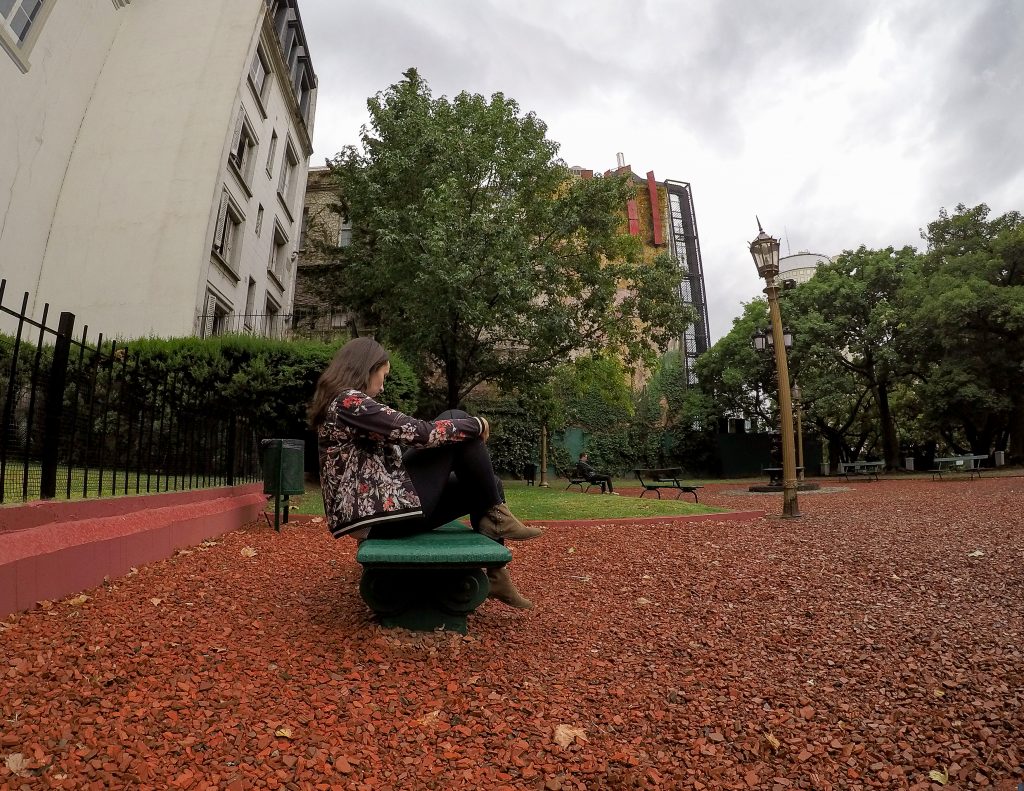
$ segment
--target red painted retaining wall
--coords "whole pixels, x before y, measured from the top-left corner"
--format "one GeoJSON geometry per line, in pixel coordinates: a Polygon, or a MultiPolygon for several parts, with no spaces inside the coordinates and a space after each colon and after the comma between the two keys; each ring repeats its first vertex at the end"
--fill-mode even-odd
{"type": "Polygon", "coordinates": [[[0,618],[32,607],[40,600],[61,598],[102,583],[105,576],[122,576],[133,567],[169,557],[174,551],[229,532],[258,517],[266,502],[261,483],[242,486],[87,501],[50,501],[0,507],[0,618]]]}

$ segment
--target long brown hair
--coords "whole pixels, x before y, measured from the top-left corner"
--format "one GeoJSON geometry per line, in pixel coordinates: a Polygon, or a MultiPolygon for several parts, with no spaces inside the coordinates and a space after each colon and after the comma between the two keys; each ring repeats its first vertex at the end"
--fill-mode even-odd
{"type": "Polygon", "coordinates": [[[363,391],[368,386],[370,374],[388,362],[389,356],[386,350],[377,342],[371,338],[361,337],[350,340],[339,350],[318,380],[313,398],[308,409],[308,417],[310,426],[315,429],[324,419],[327,408],[337,395],[348,389],[363,391]]]}

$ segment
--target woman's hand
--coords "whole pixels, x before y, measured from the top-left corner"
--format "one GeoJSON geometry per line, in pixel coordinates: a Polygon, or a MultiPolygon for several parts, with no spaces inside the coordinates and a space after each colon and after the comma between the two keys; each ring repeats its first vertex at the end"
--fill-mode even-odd
{"type": "Polygon", "coordinates": [[[486,443],[489,437],[489,424],[486,418],[478,416],[478,420],[480,420],[482,427],[481,439],[486,443]]]}

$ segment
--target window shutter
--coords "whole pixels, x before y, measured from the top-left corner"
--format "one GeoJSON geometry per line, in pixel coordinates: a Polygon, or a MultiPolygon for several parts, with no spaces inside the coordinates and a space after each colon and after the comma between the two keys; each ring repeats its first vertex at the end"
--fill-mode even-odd
{"type": "Polygon", "coordinates": [[[238,148],[241,137],[242,130],[244,119],[244,109],[240,109],[239,115],[237,119],[232,139],[229,156],[234,156],[238,148]]]}
{"type": "Polygon", "coordinates": [[[209,293],[207,295],[204,315],[203,320],[203,330],[202,337],[209,337],[212,333],[214,322],[216,306],[216,298],[213,294],[209,293]]]}
{"type": "Polygon", "coordinates": [[[262,87],[258,82],[258,75],[262,65],[258,50],[256,51],[249,74],[249,77],[253,84],[258,90],[262,87]]]}
{"type": "Polygon", "coordinates": [[[282,168],[279,179],[278,189],[278,193],[284,197],[290,168],[290,164],[287,153],[286,151],[282,164],[282,168]]]}
{"type": "Polygon", "coordinates": [[[225,191],[222,195],[215,228],[215,234],[213,246],[214,250],[220,252],[223,245],[227,210],[228,204],[228,196],[225,191]]]}
{"type": "Polygon", "coordinates": [[[271,139],[266,166],[267,170],[272,172],[274,160],[276,152],[277,141],[278,139],[276,133],[274,133],[271,139]]]}

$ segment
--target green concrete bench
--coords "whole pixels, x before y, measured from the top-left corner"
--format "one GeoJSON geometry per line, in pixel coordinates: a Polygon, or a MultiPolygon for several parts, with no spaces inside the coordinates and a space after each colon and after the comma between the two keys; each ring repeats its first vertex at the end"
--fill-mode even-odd
{"type": "Polygon", "coordinates": [[[511,561],[511,553],[502,545],[475,532],[460,522],[453,522],[433,530],[405,538],[385,539],[368,539],[360,543],[356,558],[363,567],[360,590],[363,599],[386,627],[399,627],[419,631],[450,630],[465,634],[467,630],[466,616],[487,599],[489,584],[483,568],[499,568],[511,561]]]}

